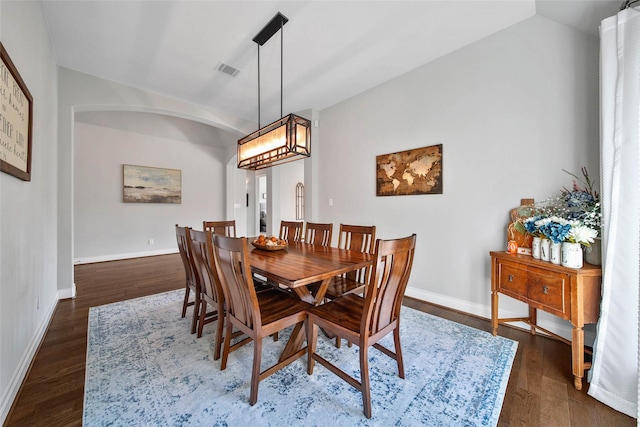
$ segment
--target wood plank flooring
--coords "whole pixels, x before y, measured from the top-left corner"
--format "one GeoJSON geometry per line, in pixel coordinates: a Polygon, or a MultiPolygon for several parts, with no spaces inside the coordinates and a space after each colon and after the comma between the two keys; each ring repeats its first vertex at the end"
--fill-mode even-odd
{"type": "MultiPolygon", "coordinates": [[[[59,302],[43,342],[8,416],[3,426],[82,426],[82,418],[88,311],[90,307],[176,289],[184,288],[184,271],[178,254],[75,266],[77,298],[59,302]]],[[[519,345],[509,382],[498,426],[568,426],[582,427],[599,426],[636,426],[635,420],[612,409],[587,395],[588,383],[580,391],[574,390],[570,364],[571,358],[570,347],[563,343],[505,326],[500,326],[498,334],[518,341],[519,345]]],[[[405,297],[405,304],[429,313],[483,330],[490,331],[490,321],[405,297]]]]}

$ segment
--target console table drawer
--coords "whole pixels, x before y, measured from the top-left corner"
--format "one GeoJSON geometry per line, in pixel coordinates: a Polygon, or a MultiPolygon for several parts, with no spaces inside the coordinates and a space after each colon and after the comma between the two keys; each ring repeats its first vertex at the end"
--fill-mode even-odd
{"type": "Polygon", "coordinates": [[[566,319],[570,319],[570,300],[568,276],[549,272],[538,271],[532,270],[527,273],[528,284],[529,282],[527,296],[531,303],[538,308],[566,319]]]}
{"type": "Polygon", "coordinates": [[[519,266],[507,263],[501,263],[499,266],[499,278],[498,282],[501,291],[514,294],[517,296],[526,296],[527,292],[527,271],[519,266]]]}

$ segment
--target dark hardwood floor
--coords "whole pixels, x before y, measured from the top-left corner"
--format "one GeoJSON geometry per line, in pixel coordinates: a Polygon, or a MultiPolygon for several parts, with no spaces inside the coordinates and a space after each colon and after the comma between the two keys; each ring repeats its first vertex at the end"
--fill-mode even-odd
{"type": "MultiPolygon", "coordinates": [[[[184,271],[178,254],[75,266],[77,298],[59,302],[45,337],[4,425],[10,426],[82,426],[82,418],[88,312],[90,307],[176,289],[184,287],[184,271]]],[[[571,359],[570,347],[563,343],[539,336],[533,336],[524,331],[500,325],[499,334],[520,342],[508,385],[498,426],[635,426],[635,420],[612,409],[587,395],[587,383],[581,392],[574,389],[570,363],[571,359]]],[[[490,331],[490,321],[405,297],[405,305],[445,318],[483,330],[490,331]]]]}

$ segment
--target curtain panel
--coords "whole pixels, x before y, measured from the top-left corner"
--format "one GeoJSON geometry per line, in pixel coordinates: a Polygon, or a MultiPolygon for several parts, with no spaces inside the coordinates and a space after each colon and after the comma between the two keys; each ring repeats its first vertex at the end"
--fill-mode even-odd
{"type": "Polygon", "coordinates": [[[590,374],[591,382],[588,394],[619,411],[638,419],[638,354],[640,350],[638,343],[640,267],[640,153],[640,11],[627,9],[603,21],[600,28],[601,38],[600,78],[601,94],[601,168],[603,228],[603,273],[601,315],[598,323],[592,368],[590,374]]]}

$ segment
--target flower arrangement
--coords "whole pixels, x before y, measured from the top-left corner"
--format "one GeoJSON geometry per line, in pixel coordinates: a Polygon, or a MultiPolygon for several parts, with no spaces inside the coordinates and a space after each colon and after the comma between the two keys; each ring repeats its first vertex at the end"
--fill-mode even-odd
{"type": "Polygon", "coordinates": [[[584,246],[589,246],[600,233],[601,225],[601,211],[598,193],[592,188],[594,184],[589,177],[587,170],[584,166],[581,170],[583,179],[570,172],[563,170],[581,183],[581,188],[575,180],[571,190],[564,188],[559,195],[534,204],[533,209],[534,215],[516,224],[515,229],[522,233],[528,233],[535,237],[545,237],[556,243],[566,242],[579,243],[584,246]]]}
{"type": "Polygon", "coordinates": [[[542,234],[554,243],[560,243],[567,239],[571,231],[572,227],[571,223],[565,219],[555,216],[545,218],[538,220],[538,228],[542,234]]]}
{"type": "Polygon", "coordinates": [[[566,240],[567,241],[573,243],[579,243],[584,246],[590,246],[590,244],[594,242],[594,239],[598,236],[598,232],[594,229],[590,227],[578,223],[578,224],[572,227],[566,240]]]}

